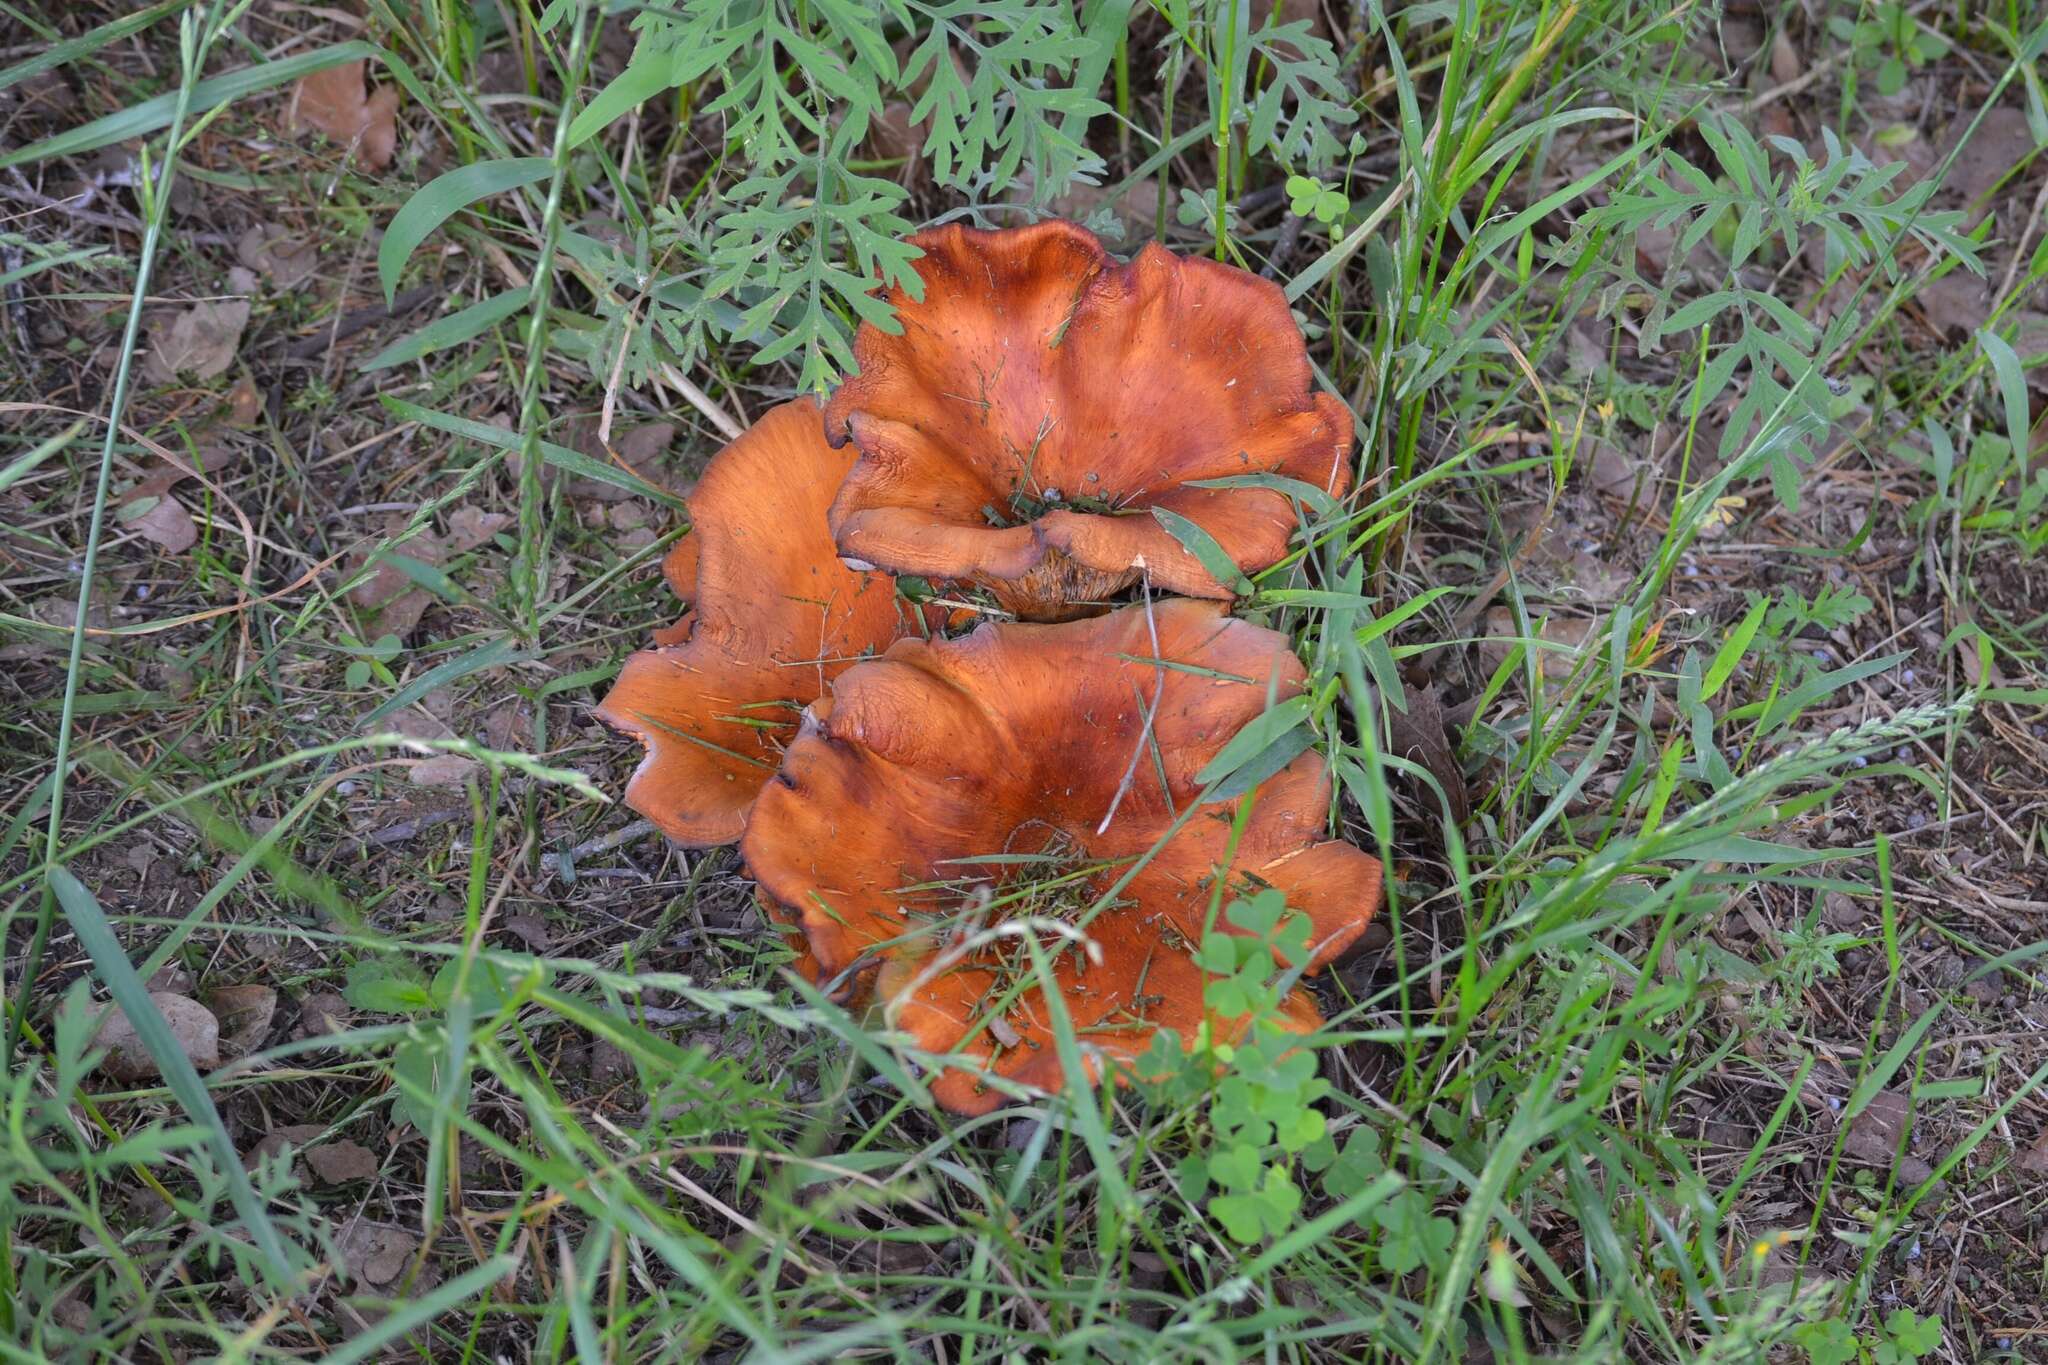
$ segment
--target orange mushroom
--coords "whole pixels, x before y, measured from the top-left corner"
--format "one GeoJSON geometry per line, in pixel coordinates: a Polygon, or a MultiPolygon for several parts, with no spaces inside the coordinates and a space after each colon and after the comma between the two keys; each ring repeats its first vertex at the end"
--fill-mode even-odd
{"type": "Polygon", "coordinates": [[[987,587],[1004,607],[1027,619],[1066,619],[1134,584],[1143,573],[1167,592],[1227,600],[1233,593],[1174,532],[1180,517],[1202,530],[1240,571],[1257,571],[1280,561],[1298,522],[1289,495],[1271,486],[1199,486],[1238,475],[1277,475],[1339,497],[1350,487],[1351,418],[1343,402],[1315,390],[1303,338],[1277,285],[1230,266],[1148,245],[1128,265],[1118,265],[1091,233],[1071,223],[1053,221],[993,233],[954,226],[916,235],[923,299],[889,288],[901,335],[863,323],[853,346],[860,373],[843,383],[825,410],[829,440],[853,443],[861,455],[831,508],[830,525],[842,555],[892,572],[972,581],[987,587]]]}
{"type": "Polygon", "coordinates": [[[681,844],[714,845],[739,838],[748,806],[773,772],[805,706],[822,695],[833,677],[862,656],[918,629],[918,615],[899,599],[889,576],[852,570],[839,561],[826,528],[825,509],[853,457],[826,444],[818,405],[808,398],[776,407],[714,457],[688,501],[693,527],[664,560],[664,575],[689,610],[675,626],[656,632],[656,648],[632,654],[596,713],[610,725],[641,740],[647,751],[625,793],[626,802],[681,844]]]}
{"type": "MultiPolygon", "coordinates": [[[[830,696],[816,701],[751,813],[741,853],[777,916],[801,928],[822,979],[849,979],[856,994],[869,981],[925,1049],[972,1057],[975,1066],[939,1077],[934,1093],[957,1112],[984,1112],[998,1102],[975,1068],[1046,1088],[1060,1077],[1047,1006],[1017,961],[1024,931],[1093,943],[1056,954],[1054,981],[1095,1066],[1143,1051],[1161,1026],[1191,1034],[1203,1017],[1202,973],[1192,959],[1216,901],[1267,884],[1310,920],[1314,969],[1355,941],[1380,902],[1380,863],[1348,843],[1322,838],[1331,794],[1323,757],[1306,751],[1253,790],[1250,816],[1232,852],[1233,802],[1198,803],[1201,770],[1270,702],[1300,693],[1305,673],[1283,635],[1228,616],[1220,603],[1174,599],[1066,624],[987,624],[957,641],[906,640],[838,676],[830,696]]],[[[1313,1028],[1317,1012],[1305,995],[1289,1004],[1295,1022],[1313,1028]]]]}

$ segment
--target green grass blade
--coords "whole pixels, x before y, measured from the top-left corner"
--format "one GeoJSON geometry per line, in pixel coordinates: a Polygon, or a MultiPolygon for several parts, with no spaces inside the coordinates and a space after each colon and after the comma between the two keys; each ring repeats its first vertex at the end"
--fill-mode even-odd
{"type": "Polygon", "coordinates": [[[444,173],[415,192],[398,211],[387,228],[379,247],[377,267],[388,305],[395,297],[397,285],[408,260],[425,239],[447,219],[473,204],[495,195],[535,183],[551,174],[552,164],[547,158],[529,157],[473,163],[444,173]]]}
{"type": "MultiPolygon", "coordinates": [[[[619,487],[677,510],[684,509],[683,499],[666,490],[660,489],[624,469],[594,459],[568,447],[544,441],[539,444],[544,461],[571,474],[619,487]]],[[[387,396],[382,401],[397,416],[451,434],[471,439],[496,449],[511,450],[521,445],[518,434],[486,423],[460,418],[387,396]]]]}
{"type": "MultiPolygon", "coordinates": [[[[181,94],[173,91],[23,147],[0,154],[0,169],[89,152],[122,142],[146,137],[170,125],[181,94]]],[[[380,49],[363,41],[349,41],[200,81],[190,90],[189,111],[198,113],[353,60],[380,58],[380,49]]]]}
{"type": "Polygon", "coordinates": [[[359,371],[369,372],[409,363],[430,354],[471,340],[518,313],[527,303],[526,290],[506,291],[459,310],[395,341],[360,364],[359,371]]]}
{"type": "Polygon", "coordinates": [[[361,1334],[322,1357],[324,1365],[351,1365],[355,1362],[369,1359],[385,1346],[489,1288],[514,1271],[519,1263],[516,1256],[502,1255],[493,1258],[397,1309],[361,1334]]]}
{"type": "Polygon", "coordinates": [[[2006,420],[2007,433],[2014,452],[2024,455],[2027,450],[2030,412],[2025,376],[2020,360],[2011,344],[1988,329],[1979,332],[1979,342],[1993,370],[2006,420]]]}
{"type": "Polygon", "coordinates": [[[386,718],[436,689],[482,670],[524,660],[528,656],[521,653],[509,638],[501,638],[478,647],[421,674],[371,711],[362,721],[363,728],[374,728],[386,718]]]}
{"type": "Polygon", "coordinates": [[[81,419],[10,463],[0,470],[0,493],[30,474],[48,459],[60,452],[71,443],[84,428],[85,420],[81,419]]]}
{"type": "Polygon", "coordinates": [[[190,7],[196,0],[164,0],[158,4],[103,24],[75,38],[56,43],[37,55],[0,71],[0,92],[5,90],[39,73],[89,55],[121,39],[143,30],[164,18],[190,7]]]}
{"type": "Polygon", "coordinates": [[[80,942],[115,1000],[159,1068],[171,1093],[206,1133],[233,1203],[260,1254],[259,1259],[273,1288],[284,1291],[294,1283],[291,1255],[252,1186],[201,1077],[149,997],[148,989],[123,951],[104,912],[91,892],[64,867],[48,868],[47,880],[80,942]]]}

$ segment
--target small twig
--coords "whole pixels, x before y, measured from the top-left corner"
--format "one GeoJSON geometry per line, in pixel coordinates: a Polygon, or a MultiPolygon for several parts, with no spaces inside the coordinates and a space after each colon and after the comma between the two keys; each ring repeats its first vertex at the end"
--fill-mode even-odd
{"type": "Polygon", "coordinates": [[[1289,213],[1279,228],[1272,251],[1260,273],[1266,279],[1277,280],[1291,263],[1308,220],[1305,215],[1289,213]]]}
{"type": "Polygon", "coordinates": [[[431,829],[450,822],[467,813],[464,807],[448,807],[427,812],[413,819],[406,820],[360,837],[354,842],[358,853],[374,848],[381,848],[408,841],[431,829]]]}
{"type": "Polygon", "coordinates": [[[729,440],[736,440],[744,433],[745,427],[672,365],[664,364],[661,373],[663,380],[678,391],[684,399],[729,440]]]}
{"type": "Polygon", "coordinates": [[[565,857],[572,863],[595,854],[611,851],[639,840],[655,832],[656,828],[651,820],[641,819],[611,832],[583,841],[565,852],[560,851],[543,853],[540,860],[542,875],[550,877],[557,876],[565,857]]]}
{"type": "Polygon", "coordinates": [[[1134,785],[1136,769],[1147,746],[1162,698],[1165,675],[1150,590],[1148,569],[1141,558],[1139,564],[1143,582],[1145,614],[1155,668],[1155,685],[1151,701],[1129,763],[1105,815],[1096,830],[1098,836],[1107,831],[1122,801],[1134,785]]]}

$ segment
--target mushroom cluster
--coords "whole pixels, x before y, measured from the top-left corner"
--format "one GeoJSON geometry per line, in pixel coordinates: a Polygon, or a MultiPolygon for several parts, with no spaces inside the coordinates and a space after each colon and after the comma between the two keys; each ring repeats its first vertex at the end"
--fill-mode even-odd
{"type": "MultiPolygon", "coordinates": [[[[1313,972],[1354,943],[1381,901],[1379,861],[1326,833],[1332,794],[1323,756],[1305,750],[1254,787],[1242,821],[1231,803],[1203,804],[1204,772],[1247,724],[1306,685],[1288,637],[1229,614],[1244,577],[1285,557],[1301,492],[1339,498],[1349,489],[1351,425],[1343,404],[1315,390],[1303,340],[1278,288],[1243,271],[1150,246],[1121,266],[1081,227],[1054,221],[1004,232],[951,227],[914,236],[922,293],[892,292],[900,333],[863,324],[854,343],[859,369],[823,407],[804,399],[777,407],[714,458],[688,501],[692,527],[663,566],[688,614],[628,662],[598,714],[647,749],[625,799],[679,843],[738,843],[766,910],[799,947],[798,969],[843,1001],[876,1004],[927,1053],[951,1056],[932,1087],[958,1113],[985,1113],[1003,1099],[990,1076],[1045,1090],[1063,1083],[1053,1019],[1068,1018],[1092,1074],[1145,1051],[1160,1028],[1230,1037],[1246,1022],[1209,1016],[1196,951],[1222,892],[1274,887],[1310,922],[1313,972]],[[946,613],[910,602],[891,575],[917,575],[956,594],[981,589],[1004,616],[948,639],[946,613]],[[1142,582],[1143,601],[1115,601],[1142,582]]],[[[1321,1016],[1300,988],[1285,1003],[1289,1026],[1312,1032],[1321,1016]]]]}

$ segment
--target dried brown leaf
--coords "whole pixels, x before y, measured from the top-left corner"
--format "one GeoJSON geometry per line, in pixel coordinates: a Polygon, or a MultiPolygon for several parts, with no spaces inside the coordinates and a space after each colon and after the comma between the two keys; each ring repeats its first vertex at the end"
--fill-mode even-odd
{"type": "MultiPolygon", "coordinates": [[[[1537,623],[1539,643],[1531,644],[1537,650],[1542,674],[1553,681],[1568,677],[1578,661],[1579,652],[1586,646],[1594,623],[1589,619],[1552,616],[1537,623]]],[[[1512,609],[1497,606],[1486,613],[1486,638],[1479,641],[1477,648],[1484,667],[1490,671],[1507,658],[1514,644],[1521,641],[1512,609]]]]}
{"type": "MultiPolygon", "coordinates": [[[[371,623],[378,633],[388,632],[403,637],[409,634],[435,600],[432,594],[417,585],[404,570],[388,558],[376,558],[368,577],[350,592],[351,601],[374,616],[371,623]]],[[[446,558],[446,546],[430,528],[393,547],[393,552],[424,564],[439,566],[446,558]]],[[[401,533],[407,523],[403,517],[394,517],[383,527],[386,538],[401,533]]],[[[355,557],[354,568],[371,562],[373,551],[367,548],[355,557]]]]}
{"type": "Polygon", "coordinates": [[[358,1219],[337,1240],[337,1249],[340,1253],[342,1274],[361,1284],[381,1288],[397,1280],[420,1245],[419,1238],[404,1227],[358,1219]]]}
{"type": "Polygon", "coordinates": [[[253,1171],[262,1160],[291,1148],[302,1149],[317,1140],[326,1130],[324,1125],[315,1124],[285,1125],[275,1129],[261,1137],[242,1157],[242,1163],[245,1168],[253,1171]]]}
{"type": "Polygon", "coordinates": [[[534,953],[543,953],[549,950],[552,941],[544,920],[539,915],[529,912],[519,912],[506,916],[503,921],[505,929],[518,937],[534,953]]]}
{"type": "Polygon", "coordinates": [[[152,347],[144,366],[145,378],[154,383],[170,383],[183,374],[202,381],[223,374],[233,363],[252,308],[248,301],[240,299],[205,300],[151,324],[152,347]]]}
{"type": "Polygon", "coordinates": [[[481,546],[501,531],[512,525],[513,516],[503,513],[488,513],[472,506],[463,506],[448,516],[447,548],[457,553],[465,553],[481,546]]]}
{"type": "Polygon", "coordinates": [[[299,1037],[318,1038],[341,1033],[347,1029],[352,1010],[342,996],[332,992],[315,992],[304,997],[300,1003],[299,1037]]]}
{"type": "Polygon", "coordinates": [[[1780,85],[1795,81],[1804,73],[1805,65],[1792,39],[1781,23],[1772,41],[1770,66],[1772,79],[1780,85]]]}
{"type": "Polygon", "coordinates": [[[189,511],[167,488],[175,479],[159,479],[147,481],[150,487],[137,486],[116,510],[116,521],[171,554],[181,554],[193,547],[198,537],[197,527],[189,511]]]}
{"type": "Polygon", "coordinates": [[[294,289],[311,277],[318,268],[319,255],[316,243],[295,237],[289,230],[278,224],[260,223],[249,227],[236,242],[236,258],[245,266],[261,274],[280,290],[294,289]]]}
{"type": "Polygon", "coordinates": [[[411,783],[423,786],[461,786],[472,778],[480,769],[480,765],[474,760],[458,754],[439,754],[412,762],[409,772],[411,783]]]}
{"type": "Polygon", "coordinates": [[[276,1012],[277,994],[272,988],[258,984],[218,988],[205,994],[204,1001],[219,1021],[222,1032],[220,1043],[222,1055],[230,1060],[258,1050],[266,1039],[276,1012]]]}
{"type": "MultiPolygon", "coordinates": [[[[160,990],[148,996],[168,1025],[180,1049],[197,1068],[209,1069],[219,1065],[219,1024],[214,1015],[201,1004],[185,995],[160,990]]],[[[117,1080],[132,1082],[153,1078],[161,1074],[156,1058],[146,1048],[130,1019],[117,1007],[110,1011],[97,1034],[96,1045],[110,1049],[100,1064],[102,1069],[117,1080]]]]}
{"type": "Polygon", "coordinates": [[[1874,1165],[1889,1166],[1898,1150],[1901,1137],[1911,1120],[1912,1110],[1910,1099],[1898,1090],[1886,1089],[1878,1092],[1869,1103],[1850,1123],[1843,1145],[1843,1153],[1857,1160],[1874,1165]]]}
{"type": "Polygon", "coordinates": [[[288,123],[293,130],[312,127],[338,142],[350,144],[363,168],[374,171],[388,165],[396,149],[397,87],[384,86],[371,93],[365,83],[366,64],[361,60],[334,66],[300,79],[293,92],[288,123]]]}
{"type": "Polygon", "coordinates": [[[2022,1171],[2038,1176],[2048,1177],[2048,1126],[2044,1126],[2043,1130],[2031,1148],[2020,1156],[2019,1167],[2022,1171]]]}
{"type": "Polygon", "coordinates": [[[373,1179],[378,1174],[379,1164],[374,1153],[354,1141],[343,1139],[338,1141],[306,1148],[304,1156],[309,1167],[321,1182],[331,1184],[373,1179]]]}

